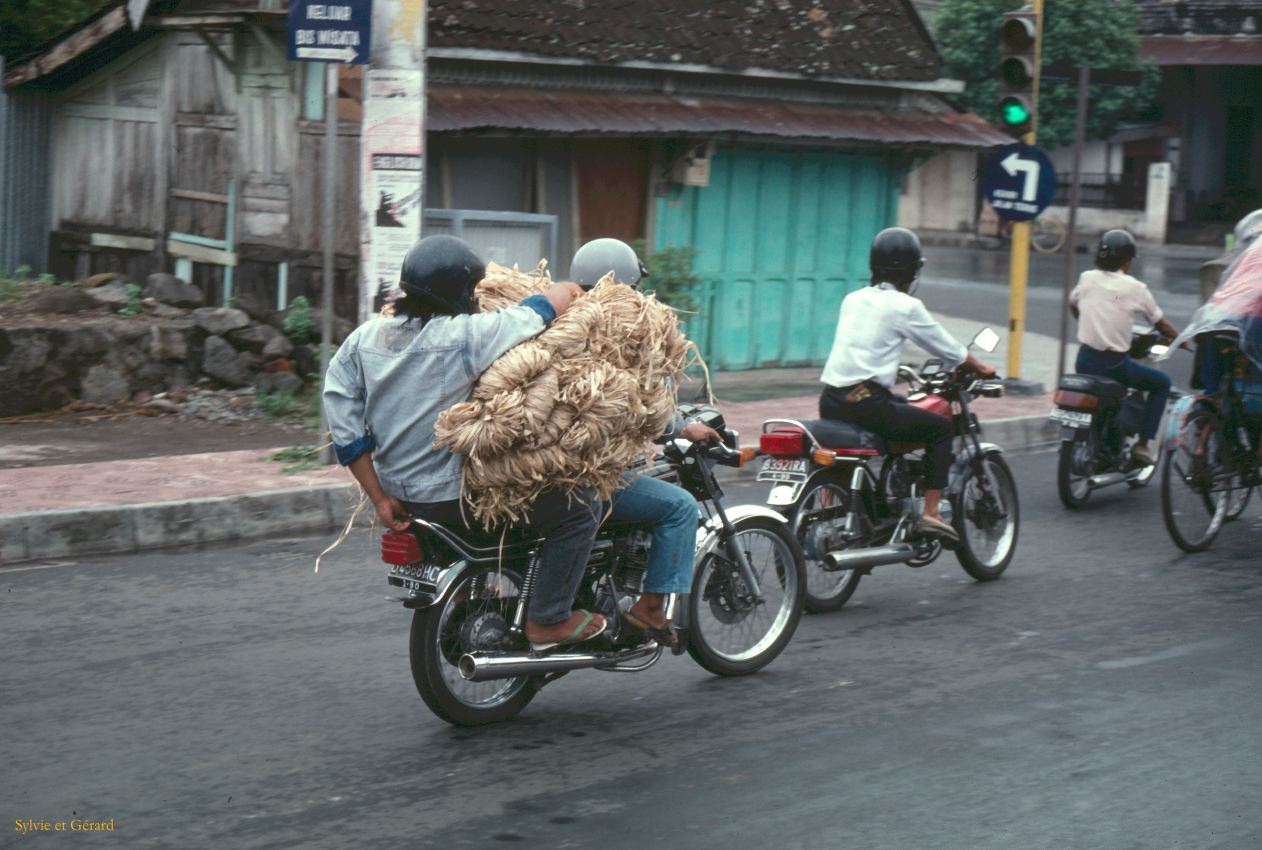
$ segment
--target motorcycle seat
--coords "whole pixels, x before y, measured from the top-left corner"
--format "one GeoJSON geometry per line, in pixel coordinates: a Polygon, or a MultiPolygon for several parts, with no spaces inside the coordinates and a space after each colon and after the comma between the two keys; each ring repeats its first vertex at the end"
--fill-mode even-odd
{"type": "Polygon", "coordinates": [[[521,527],[510,527],[506,530],[488,530],[479,526],[469,527],[456,523],[429,522],[436,532],[449,543],[475,560],[497,560],[502,554],[505,558],[524,556],[542,541],[543,535],[532,529],[521,527]]]}
{"type": "Polygon", "coordinates": [[[877,434],[845,422],[834,420],[822,419],[818,420],[800,420],[821,446],[831,450],[848,449],[869,449],[881,452],[887,451],[886,441],[877,434]]]}
{"type": "Polygon", "coordinates": [[[1127,387],[1117,381],[1099,376],[1080,374],[1065,374],[1060,381],[1059,389],[1069,391],[1093,395],[1109,401],[1120,401],[1126,396],[1127,387]]]}

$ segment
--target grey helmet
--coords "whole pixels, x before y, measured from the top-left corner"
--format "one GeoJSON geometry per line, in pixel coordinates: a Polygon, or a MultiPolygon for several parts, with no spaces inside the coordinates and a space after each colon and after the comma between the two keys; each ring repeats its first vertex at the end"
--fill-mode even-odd
{"type": "Polygon", "coordinates": [[[649,276],[640,259],[629,245],[615,238],[599,238],[586,243],[579,248],[571,261],[570,278],[584,289],[591,289],[606,275],[612,271],[617,282],[636,287],[642,278],[649,276]]]}

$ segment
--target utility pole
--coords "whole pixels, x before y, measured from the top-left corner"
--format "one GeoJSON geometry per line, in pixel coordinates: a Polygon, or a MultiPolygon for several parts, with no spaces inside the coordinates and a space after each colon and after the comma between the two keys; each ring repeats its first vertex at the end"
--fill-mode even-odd
{"type": "Polygon", "coordinates": [[[1078,71],[1077,106],[1072,164],[1072,173],[1064,274],[1063,281],[1057,364],[1057,387],[1063,376],[1068,333],[1069,295],[1074,284],[1076,248],[1076,225],[1078,208],[1080,203],[1081,157],[1084,143],[1088,93],[1091,71],[1086,67],[1080,67],[1078,71]]]}

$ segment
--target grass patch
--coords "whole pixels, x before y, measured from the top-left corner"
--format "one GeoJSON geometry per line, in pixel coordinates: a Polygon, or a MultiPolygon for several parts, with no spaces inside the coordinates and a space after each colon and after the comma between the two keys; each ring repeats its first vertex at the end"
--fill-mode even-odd
{"type": "Polygon", "coordinates": [[[268,459],[274,462],[285,464],[280,471],[286,474],[318,470],[324,467],[320,457],[322,447],[315,445],[295,445],[273,453],[268,459]]]}

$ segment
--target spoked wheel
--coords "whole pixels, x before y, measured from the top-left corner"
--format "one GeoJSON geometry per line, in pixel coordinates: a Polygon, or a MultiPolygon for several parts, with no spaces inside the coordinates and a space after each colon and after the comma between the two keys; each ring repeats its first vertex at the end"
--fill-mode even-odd
{"type": "Polygon", "coordinates": [[[1220,471],[1221,437],[1216,420],[1203,413],[1190,416],[1181,426],[1177,440],[1167,448],[1162,468],[1162,513],[1167,530],[1178,547],[1187,552],[1198,552],[1208,548],[1221,528],[1228,511],[1230,480],[1220,471]]]}
{"type": "Polygon", "coordinates": [[[1056,253],[1064,244],[1067,237],[1067,228],[1059,219],[1045,216],[1040,216],[1032,222],[1031,243],[1035,250],[1041,253],[1056,253]]]}
{"type": "Polygon", "coordinates": [[[525,642],[510,636],[509,625],[520,592],[521,580],[516,572],[494,568],[474,570],[463,576],[442,605],[417,610],[414,615],[410,640],[410,662],[415,685],[426,705],[440,718],[458,726],[476,726],[505,720],[518,714],[537,694],[537,687],[530,677],[474,682],[463,679],[457,665],[462,655],[475,650],[525,649],[525,642]]]}
{"type": "Polygon", "coordinates": [[[1057,488],[1059,497],[1065,507],[1071,509],[1079,509],[1087,503],[1091,490],[1089,478],[1093,469],[1096,452],[1096,441],[1093,429],[1084,429],[1085,433],[1077,434],[1073,440],[1062,441],[1060,445],[1057,474],[1057,488]]]}
{"type": "Polygon", "coordinates": [[[1010,470],[1003,458],[997,454],[989,454],[972,462],[951,503],[951,521],[961,539],[955,554],[964,570],[977,581],[995,580],[1003,573],[1015,553],[1019,524],[1019,509],[1016,485],[1010,470]]]}
{"type": "Polygon", "coordinates": [[[838,481],[820,481],[809,486],[800,500],[791,520],[793,531],[801,547],[805,559],[805,610],[815,613],[834,611],[843,606],[853,594],[862,575],[856,570],[829,571],[823,568],[821,560],[827,552],[840,547],[841,543],[836,532],[844,521],[847,491],[838,481]]]}
{"type": "Polygon", "coordinates": [[[719,540],[713,547],[699,554],[700,562],[690,594],[690,632],[687,651],[704,669],[719,675],[743,675],[757,671],[777,657],[790,640],[801,617],[806,579],[801,549],[785,523],[772,518],[755,516],[734,521],[736,534],[729,543],[719,540]],[[732,544],[744,551],[760,586],[762,600],[754,598],[730,552],[732,544]]]}

